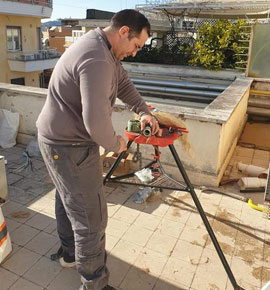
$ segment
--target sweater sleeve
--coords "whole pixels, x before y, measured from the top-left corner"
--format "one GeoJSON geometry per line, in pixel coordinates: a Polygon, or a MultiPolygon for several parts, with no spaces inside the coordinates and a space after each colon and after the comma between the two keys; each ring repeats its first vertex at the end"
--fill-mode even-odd
{"type": "Polygon", "coordinates": [[[129,109],[136,113],[141,115],[141,114],[145,113],[146,114],[151,114],[144,100],[139,93],[129,78],[127,73],[123,68],[121,64],[120,64],[118,70],[119,68],[119,72],[118,97],[121,101],[127,105],[129,109]]]}
{"type": "Polygon", "coordinates": [[[110,99],[112,78],[113,74],[112,67],[105,61],[88,60],[79,67],[79,81],[81,97],[83,121],[86,129],[93,141],[110,151],[118,152],[120,148],[120,143],[117,138],[116,134],[114,130],[111,118],[111,108],[110,99]]]}

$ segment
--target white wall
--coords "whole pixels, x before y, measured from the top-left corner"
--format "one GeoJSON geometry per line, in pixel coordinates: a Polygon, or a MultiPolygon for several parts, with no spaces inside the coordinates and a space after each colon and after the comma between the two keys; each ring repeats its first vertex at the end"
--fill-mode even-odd
{"type": "MultiPolygon", "coordinates": [[[[192,181],[197,184],[217,185],[219,181],[217,176],[222,176],[221,171],[226,169],[222,167],[226,160],[229,150],[239,136],[240,132],[235,136],[235,122],[242,123],[246,116],[247,95],[252,79],[241,79],[236,81],[227,89],[211,104],[203,110],[186,108],[154,103],[151,104],[159,110],[160,121],[165,120],[169,120],[178,125],[184,126],[188,129],[189,133],[175,141],[175,147],[179,155],[190,175],[192,181]],[[236,109],[241,102],[241,112],[236,109]],[[232,123],[231,120],[237,120],[232,123]]],[[[36,133],[35,123],[41,109],[45,101],[47,90],[39,88],[27,87],[5,84],[0,84],[0,107],[21,113],[20,114],[20,124],[18,138],[18,142],[26,144],[36,133]]],[[[133,113],[126,110],[121,102],[117,101],[112,118],[117,134],[122,134],[128,120],[134,118],[133,113]]],[[[161,158],[165,164],[173,166],[175,164],[168,148],[163,148],[161,158]]],[[[152,146],[140,146],[144,157],[150,159],[153,152],[152,146]]]]}

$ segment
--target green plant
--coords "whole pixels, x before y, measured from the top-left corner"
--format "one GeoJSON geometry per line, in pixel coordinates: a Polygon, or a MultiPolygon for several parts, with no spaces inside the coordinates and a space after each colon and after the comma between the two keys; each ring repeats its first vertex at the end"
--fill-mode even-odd
{"type": "Polygon", "coordinates": [[[241,44],[240,40],[243,39],[243,31],[241,27],[246,25],[246,21],[240,20],[234,23],[228,20],[219,20],[214,24],[205,23],[198,31],[198,37],[196,41],[195,45],[191,53],[191,58],[188,64],[195,65],[199,65],[212,70],[217,70],[223,67],[230,68],[235,68],[235,63],[239,60],[239,56],[237,54],[241,53],[241,44]]]}
{"type": "Polygon", "coordinates": [[[125,61],[131,62],[135,62],[156,63],[161,64],[184,65],[188,65],[189,55],[190,54],[187,49],[190,46],[185,44],[181,45],[179,41],[175,41],[175,43],[169,46],[170,45],[165,44],[160,47],[156,47],[146,46],[143,47],[142,50],[137,53],[136,57],[131,57],[125,58],[125,61]]]}

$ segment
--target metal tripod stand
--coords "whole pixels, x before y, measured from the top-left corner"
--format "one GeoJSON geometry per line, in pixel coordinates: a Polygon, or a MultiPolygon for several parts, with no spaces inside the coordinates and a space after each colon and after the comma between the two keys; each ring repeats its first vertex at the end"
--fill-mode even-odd
{"type": "MultiPolygon", "coordinates": [[[[182,188],[176,188],[157,185],[158,186],[150,186],[152,187],[177,190],[185,191],[190,193],[197,209],[202,219],[216,250],[226,272],[232,285],[235,290],[245,290],[238,285],[234,276],[226,259],[209,222],[204,211],[195,191],[193,187],[178,155],[173,144],[167,144],[170,150],[178,168],[184,180],[186,187],[182,188]]],[[[112,182],[125,184],[129,184],[143,186],[149,186],[142,183],[141,184],[125,181],[120,180],[130,177],[134,175],[134,173],[132,173],[115,177],[111,177],[124,156],[126,152],[125,150],[124,152],[120,153],[110,169],[104,178],[104,185],[108,182],[112,182]]],[[[155,158],[155,160],[151,162],[143,168],[151,167],[150,166],[157,162],[159,162],[158,158],[155,158]]],[[[159,156],[158,146],[154,146],[155,150],[155,156],[159,156]]],[[[127,144],[127,151],[134,141],[134,140],[130,140],[127,144]]]]}

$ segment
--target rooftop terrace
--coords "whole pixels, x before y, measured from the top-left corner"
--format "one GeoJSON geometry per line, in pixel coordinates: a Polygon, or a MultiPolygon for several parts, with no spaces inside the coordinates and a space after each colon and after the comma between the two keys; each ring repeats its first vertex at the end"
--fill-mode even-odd
{"type": "MultiPolygon", "coordinates": [[[[108,184],[105,188],[108,205],[109,220],[107,230],[108,267],[111,273],[110,283],[119,290],[171,290],[188,289],[193,290],[216,289],[233,289],[190,195],[179,191],[165,191],[143,204],[135,204],[132,197],[139,188],[132,186],[120,186],[108,184]]],[[[7,174],[9,194],[8,201],[2,206],[13,245],[13,251],[0,267],[1,290],[77,290],[80,285],[80,278],[75,269],[64,269],[56,262],[50,261],[50,255],[56,252],[59,246],[57,235],[54,208],[54,187],[48,175],[43,160],[33,157],[34,172],[15,171],[23,163],[22,154],[25,149],[21,144],[9,149],[0,149],[0,155],[4,155],[7,160],[7,174]]],[[[196,190],[199,198],[238,283],[245,289],[260,289],[270,278],[270,242],[269,221],[265,215],[250,208],[247,203],[217,194],[208,194],[196,190]]]]}

